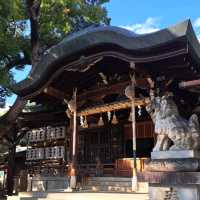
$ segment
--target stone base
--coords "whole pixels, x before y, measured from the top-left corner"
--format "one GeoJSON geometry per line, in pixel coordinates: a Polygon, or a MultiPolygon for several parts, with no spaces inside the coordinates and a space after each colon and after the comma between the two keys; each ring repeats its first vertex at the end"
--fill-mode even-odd
{"type": "Polygon", "coordinates": [[[200,200],[200,186],[196,185],[184,186],[165,187],[157,185],[154,185],[150,184],[149,191],[149,199],[152,200],[200,200]]]}
{"type": "Polygon", "coordinates": [[[151,159],[175,159],[192,158],[200,158],[200,151],[190,150],[181,150],[179,151],[157,151],[151,152],[151,159]]]}
{"type": "Polygon", "coordinates": [[[145,167],[146,171],[141,173],[141,178],[149,182],[149,196],[150,200],[200,200],[200,151],[190,150],[178,150],[176,151],[157,151],[151,153],[151,161],[147,162],[145,167]]]}
{"type": "Polygon", "coordinates": [[[63,190],[67,189],[69,185],[69,181],[67,177],[48,177],[37,176],[33,177],[29,177],[28,180],[28,186],[27,191],[43,192],[46,191],[56,191],[63,190]]]}
{"type": "Polygon", "coordinates": [[[76,187],[76,176],[71,176],[70,179],[70,188],[75,189],[76,187]]]}
{"type": "Polygon", "coordinates": [[[165,159],[167,160],[161,159],[149,160],[149,161],[144,163],[146,164],[144,165],[145,171],[158,172],[193,172],[200,171],[200,159],[196,159],[188,158],[189,159],[183,158],[185,159],[165,159]]]}

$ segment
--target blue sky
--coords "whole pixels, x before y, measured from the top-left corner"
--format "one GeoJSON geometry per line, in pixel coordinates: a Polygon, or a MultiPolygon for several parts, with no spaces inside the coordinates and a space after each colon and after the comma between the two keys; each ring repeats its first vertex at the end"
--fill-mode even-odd
{"type": "Polygon", "coordinates": [[[112,25],[118,25],[116,26],[125,25],[131,25],[140,23],[144,23],[148,18],[155,18],[160,20],[160,27],[162,28],[186,19],[189,18],[193,21],[200,17],[200,11],[199,13],[200,4],[200,0],[138,0],[110,0],[106,7],[107,7],[109,16],[112,18],[112,25]]]}
{"type": "MultiPolygon", "coordinates": [[[[191,19],[194,28],[198,37],[200,38],[200,0],[138,0],[110,0],[110,2],[106,4],[106,9],[107,7],[109,17],[111,17],[111,25],[124,27],[133,31],[140,34],[152,32],[169,26],[175,24],[179,22],[187,19],[191,19]]],[[[14,71],[16,80],[18,81],[24,79],[27,75],[29,71],[29,66],[24,72],[20,72],[14,71]]],[[[11,96],[13,97],[7,98],[7,104],[10,105],[14,102],[15,96],[11,96]]]]}

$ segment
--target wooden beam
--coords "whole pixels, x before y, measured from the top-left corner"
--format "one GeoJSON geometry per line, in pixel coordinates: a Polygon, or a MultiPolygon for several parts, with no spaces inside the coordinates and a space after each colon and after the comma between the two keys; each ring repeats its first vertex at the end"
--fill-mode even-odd
{"type": "Polygon", "coordinates": [[[65,94],[65,93],[59,90],[52,87],[48,87],[44,89],[44,93],[49,95],[50,96],[54,97],[61,100],[64,100],[66,95],[65,94]]]}
{"type": "Polygon", "coordinates": [[[96,89],[85,92],[79,95],[78,96],[78,102],[79,100],[88,99],[93,99],[98,100],[96,99],[101,99],[106,96],[111,94],[118,93],[116,94],[121,94],[123,92],[124,94],[124,90],[127,85],[131,83],[128,81],[124,81],[126,82],[121,82],[116,84],[110,85],[105,87],[97,88],[96,89]]]}
{"type": "Polygon", "coordinates": [[[199,86],[200,88],[200,79],[196,79],[198,80],[186,81],[180,82],[179,85],[180,88],[186,89],[194,87],[198,87],[199,86]]]}
{"type": "MultiPolygon", "coordinates": [[[[130,100],[127,99],[127,100],[111,103],[109,103],[101,105],[88,108],[85,109],[78,112],[77,115],[80,116],[84,116],[96,114],[110,111],[119,110],[124,109],[131,108],[132,104],[130,100]]],[[[145,100],[147,99],[135,99],[135,106],[140,106],[138,105],[142,106],[145,105],[145,100]]]]}
{"type": "MultiPolygon", "coordinates": [[[[84,100],[91,99],[96,100],[101,99],[106,96],[109,95],[116,93],[119,94],[124,94],[125,87],[131,84],[131,82],[129,81],[125,81],[123,82],[122,82],[110,85],[105,87],[97,88],[82,93],[78,95],[77,96],[77,103],[78,103],[84,100]]],[[[53,87],[48,87],[44,89],[44,93],[48,94],[48,95],[56,98],[62,100],[66,99],[70,99],[71,97],[63,92],[53,87]]],[[[149,84],[147,80],[148,79],[139,79],[137,80],[136,81],[136,87],[149,88],[149,84]]]]}
{"type": "Polygon", "coordinates": [[[190,67],[190,63],[188,61],[187,63],[177,64],[163,66],[163,64],[161,68],[164,69],[166,68],[167,70],[171,70],[169,69],[174,70],[178,69],[189,68],[190,67]]]}
{"type": "MultiPolygon", "coordinates": [[[[101,99],[106,96],[109,95],[116,93],[119,94],[124,94],[124,93],[126,86],[130,85],[132,83],[129,81],[125,81],[123,82],[117,83],[106,87],[98,88],[95,89],[90,91],[85,92],[79,95],[78,96],[78,101],[84,100],[87,99],[93,99],[98,100],[96,99],[101,99]]],[[[149,84],[146,78],[144,79],[140,79],[136,80],[136,87],[149,88],[149,84]]]]}

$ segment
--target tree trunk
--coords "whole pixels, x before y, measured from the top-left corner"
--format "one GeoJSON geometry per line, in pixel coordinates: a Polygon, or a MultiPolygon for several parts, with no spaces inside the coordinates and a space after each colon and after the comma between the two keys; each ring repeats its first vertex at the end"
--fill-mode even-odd
{"type": "MultiPolygon", "coordinates": [[[[14,144],[12,143],[9,148],[8,161],[8,165],[7,182],[7,193],[8,195],[12,195],[13,194],[14,184],[15,168],[15,159],[16,149],[16,145],[12,145],[14,144]]],[[[13,142],[16,138],[17,134],[17,130],[15,129],[13,129],[12,132],[13,138],[13,142]]]]}
{"type": "MultiPolygon", "coordinates": [[[[39,19],[40,11],[41,0],[26,0],[27,8],[27,13],[28,11],[31,27],[31,42],[32,54],[32,58],[31,62],[32,64],[32,68],[36,65],[40,58],[39,53],[39,30],[38,23],[39,19]]],[[[27,101],[19,97],[18,97],[15,102],[13,106],[11,108],[4,116],[0,118],[0,137],[4,135],[9,139],[12,132],[10,131],[17,122],[17,118],[18,116],[22,111],[27,102],[27,101]]]]}
{"type": "Polygon", "coordinates": [[[27,102],[27,100],[25,100],[19,97],[18,96],[15,102],[8,112],[4,115],[4,116],[8,122],[14,123],[12,122],[17,122],[16,120],[18,116],[21,112],[25,106],[27,102]]]}
{"type": "MultiPolygon", "coordinates": [[[[0,137],[4,136],[10,144],[8,160],[8,170],[7,185],[8,195],[12,195],[14,183],[15,165],[15,157],[16,145],[15,141],[17,138],[17,132],[16,128],[20,128],[18,127],[17,118],[18,116],[22,111],[27,102],[28,101],[23,99],[19,97],[18,97],[15,102],[13,106],[11,108],[4,116],[0,118],[0,137]]],[[[32,60],[31,58],[32,70],[35,67],[38,62],[40,58],[40,54],[39,48],[40,50],[39,39],[39,30],[38,23],[39,19],[40,11],[41,0],[26,0],[27,8],[27,13],[28,11],[31,27],[31,40],[32,60]]]]}
{"type": "Polygon", "coordinates": [[[31,39],[32,57],[32,68],[33,70],[36,64],[37,64],[40,59],[40,52],[39,35],[39,22],[40,10],[41,0],[26,0],[27,8],[28,13],[29,15],[31,30],[31,39]]]}

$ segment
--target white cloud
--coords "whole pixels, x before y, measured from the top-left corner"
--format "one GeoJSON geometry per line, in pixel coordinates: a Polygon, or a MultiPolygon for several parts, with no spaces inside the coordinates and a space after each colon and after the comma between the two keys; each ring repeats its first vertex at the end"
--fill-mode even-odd
{"type": "Polygon", "coordinates": [[[196,35],[200,43],[200,17],[197,18],[197,19],[193,21],[193,26],[196,33],[196,35]]]}
{"type": "Polygon", "coordinates": [[[200,17],[196,19],[193,23],[195,28],[200,28],[200,17]]]}
{"type": "Polygon", "coordinates": [[[144,23],[138,23],[130,25],[122,26],[121,27],[132,31],[138,34],[142,34],[154,32],[159,30],[160,29],[159,26],[159,20],[160,22],[159,18],[154,17],[150,17],[146,19],[144,23]]]}
{"type": "Polygon", "coordinates": [[[10,108],[9,104],[8,106],[7,104],[4,108],[0,108],[0,116],[4,115],[10,108]]]}
{"type": "Polygon", "coordinates": [[[197,36],[197,37],[200,43],[200,34],[198,35],[197,36]]]}

